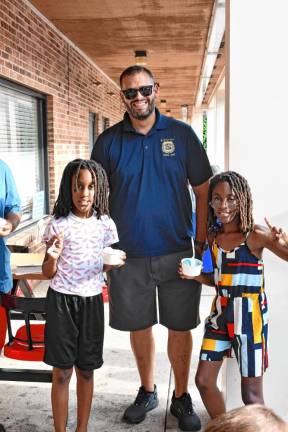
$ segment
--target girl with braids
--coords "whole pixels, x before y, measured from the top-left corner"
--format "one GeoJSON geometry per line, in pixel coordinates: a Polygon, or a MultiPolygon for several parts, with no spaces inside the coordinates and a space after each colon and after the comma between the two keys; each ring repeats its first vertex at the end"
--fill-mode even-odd
{"type": "Polygon", "coordinates": [[[99,163],[88,160],[76,159],[69,163],[64,170],[60,186],[59,194],[53,210],[53,217],[46,229],[44,236],[47,248],[42,268],[44,275],[52,279],[47,295],[45,339],[45,362],[53,367],[52,390],[52,406],[55,430],[59,432],[66,431],[68,412],[69,384],[74,366],[77,377],[77,432],[87,431],[93,393],[93,370],[101,367],[103,363],[104,312],[102,294],[103,272],[115,266],[103,266],[102,252],[103,248],[119,241],[114,222],[109,218],[108,201],[108,184],[105,172],[99,163]]]}
{"type": "MultiPolygon", "coordinates": [[[[193,279],[216,288],[216,295],[213,301],[211,311],[205,323],[205,330],[200,355],[200,359],[196,376],[196,384],[209,414],[213,418],[225,411],[225,407],[223,397],[217,386],[217,379],[224,357],[231,357],[232,347],[240,367],[242,399],[245,405],[255,403],[264,404],[262,385],[262,376],[268,365],[267,342],[268,321],[267,316],[267,303],[264,287],[264,268],[262,258],[263,249],[267,248],[282,259],[288,261],[288,250],[287,235],[280,229],[274,227],[266,220],[268,227],[254,225],[252,211],[252,198],[248,183],[242,176],[232,171],[228,171],[215,175],[210,181],[209,192],[208,241],[214,263],[214,274],[203,274],[193,279]]],[[[181,266],[179,270],[180,277],[190,279],[190,277],[184,275],[181,266]]]]}

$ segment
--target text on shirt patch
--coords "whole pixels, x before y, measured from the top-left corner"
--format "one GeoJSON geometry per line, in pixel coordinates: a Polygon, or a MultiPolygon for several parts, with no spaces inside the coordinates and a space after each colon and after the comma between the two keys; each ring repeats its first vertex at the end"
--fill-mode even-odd
{"type": "Polygon", "coordinates": [[[161,144],[163,156],[175,156],[175,146],[174,139],[172,138],[170,139],[163,139],[161,140],[161,144]]]}

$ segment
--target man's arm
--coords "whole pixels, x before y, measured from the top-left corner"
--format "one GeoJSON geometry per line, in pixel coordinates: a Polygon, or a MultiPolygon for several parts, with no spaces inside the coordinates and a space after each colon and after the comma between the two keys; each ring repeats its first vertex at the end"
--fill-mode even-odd
{"type": "Polygon", "coordinates": [[[11,171],[9,167],[5,164],[1,169],[1,175],[5,175],[6,195],[4,205],[4,216],[6,223],[0,230],[0,237],[6,236],[16,229],[19,223],[21,218],[20,211],[20,200],[14,179],[11,171]]]}
{"type": "Polygon", "coordinates": [[[208,206],[208,196],[209,180],[197,186],[194,186],[193,189],[195,195],[196,201],[196,227],[195,248],[197,253],[201,256],[203,252],[207,236],[207,228],[208,206]]]}

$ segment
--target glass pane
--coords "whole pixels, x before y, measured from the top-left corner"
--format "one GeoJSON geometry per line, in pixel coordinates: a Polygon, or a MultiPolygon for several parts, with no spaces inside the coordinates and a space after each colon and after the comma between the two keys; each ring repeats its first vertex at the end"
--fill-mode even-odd
{"type": "MultiPolygon", "coordinates": [[[[32,218],[33,202],[37,196],[40,196],[36,193],[44,189],[43,173],[40,170],[40,161],[41,155],[39,150],[38,131],[37,108],[37,99],[19,92],[0,87],[0,156],[10,167],[13,173],[22,204],[22,222],[32,218]]],[[[44,205],[43,210],[42,214],[44,214],[44,205]]]]}

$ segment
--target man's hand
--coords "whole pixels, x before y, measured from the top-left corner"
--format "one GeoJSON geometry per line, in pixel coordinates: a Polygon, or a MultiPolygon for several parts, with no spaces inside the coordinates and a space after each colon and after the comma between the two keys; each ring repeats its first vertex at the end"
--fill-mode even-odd
{"type": "Polygon", "coordinates": [[[5,225],[1,226],[0,229],[0,237],[4,237],[8,235],[12,232],[13,228],[13,226],[11,222],[7,220],[6,221],[5,225]]]}

